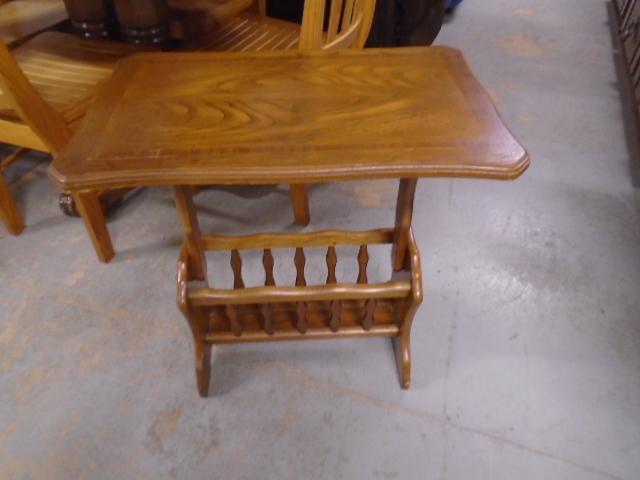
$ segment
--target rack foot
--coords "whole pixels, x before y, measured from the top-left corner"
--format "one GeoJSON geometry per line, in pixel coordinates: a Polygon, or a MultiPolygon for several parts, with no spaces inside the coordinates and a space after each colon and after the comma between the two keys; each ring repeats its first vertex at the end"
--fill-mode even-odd
{"type": "Polygon", "coordinates": [[[204,342],[195,342],[195,368],[197,385],[198,391],[201,397],[205,398],[208,396],[210,383],[211,361],[211,349],[212,345],[204,342]]]}
{"type": "Polygon", "coordinates": [[[392,338],[398,372],[400,383],[402,389],[407,389],[410,387],[411,375],[411,359],[409,341],[408,336],[402,335],[392,338]]]}

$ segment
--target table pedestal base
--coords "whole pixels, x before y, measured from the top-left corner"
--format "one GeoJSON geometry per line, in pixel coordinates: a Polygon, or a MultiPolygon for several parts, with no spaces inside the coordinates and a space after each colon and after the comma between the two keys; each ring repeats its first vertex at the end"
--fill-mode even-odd
{"type": "MultiPolygon", "coordinates": [[[[307,233],[274,233],[233,237],[213,235],[200,236],[189,187],[174,187],[174,195],[186,236],[178,266],[177,288],[179,308],[189,324],[194,342],[198,391],[202,397],[209,395],[211,345],[271,341],[348,338],[357,337],[392,337],[402,389],[410,387],[410,332],[414,315],[422,300],[422,285],[419,253],[410,226],[400,242],[398,228],[351,232],[333,230],[307,233]],[[228,251],[234,279],[234,289],[215,289],[208,286],[204,255],[205,251],[228,251]],[[367,278],[368,248],[371,244],[393,244],[394,271],[389,282],[369,283],[367,278]],[[320,285],[308,285],[305,276],[305,255],[303,247],[326,247],[327,283],[320,285]],[[261,250],[265,277],[264,286],[246,288],[242,275],[242,260],[239,250],[261,250]],[[290,267],[296,271],[295,286],[276,286],[273,272],[274,262],[272,249],[296,249],[290,267]],[[339,283],[336,279],[336,245],[360,246],[356,258],[339,259],[358,266],[357,280],[353,283],[339,283]]],[[[414,189],[401,187],[399,197],[406,205],[412,202],[414,189]]],[[[400,227],[410,220],[410,215],[400,215],[400,227]]]]}

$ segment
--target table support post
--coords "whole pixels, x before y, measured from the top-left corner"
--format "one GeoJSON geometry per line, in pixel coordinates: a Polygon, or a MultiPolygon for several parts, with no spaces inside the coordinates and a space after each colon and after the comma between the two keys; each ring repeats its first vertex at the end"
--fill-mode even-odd
{"type": "Polygon", "coordinates": [[[197,218],[192,196],[192,188],[189,186],[173,186],[172,191],[185,239],[188,256],[188,260],[195,279],[202,280],[206,280],[206,262],[199,224],[197,218]]]}
{"type": "Polygon", "coordinates": [[[394,236],[392,254],[392,266],[394,271],[400,271],[405,267],[413,211],[413,206],[417,182],[417,179],[400,179],[396,207],[396,215],[394,236]]]}
{"type": "Polygon", "coordinates": [[[197,386],[200,396],[204,398],[208,396],[211,372],[211,356],[212,344],[205,341],[205,336],[208,326],[208,313],[202,308],[186,308],[182,310],[184,315],[191,330],[194,345],[195,365],[195,369],[197,386]]]}
{"type": "Polygon", "coordinates": [[[177,293],[177,300],[178,307],[183,314],[190,328],[194,344],[195,364],[195,369],[198,392],[203,397],[207,397],[209,389],[211,369],[211,354],[212,344],[206,341],[205,337],[209,329],[209,314],[205,308],[191,305],[188,299],[188,283],[192,280],[188,262],[188,254],[184,246],[183,247],[178,264],[177,293]]]}
{"type": "Polygon", "coordinates": [[[304,184],[290,184],[290,193],[295,221],[297,224],[305,226],[309,224],[310,220],[309,198],[308,191],[308,186],[304,184]]]}
{"type": "Polygon", "coordinates": [[[84,222],[93,244],[97,255],[100,261],[107,264],[115,255],[110,235],[107,228],[105,216],[102,209],[97,191],[82,191],[73,194],[76,206],[84,222]]]}
{"type": "Polygon", "coordinates": [[[411,327],[414,315],[422,300],[422,286],[419,257],[417,251],[410,251],[410,243],[414,243],[411,230],[414,200],[417,183],[417,179],[400,179],[397,199],[395,227],[392,251],[392,267],[395,272],[406,271],[411,271],[414,277],[412,281],[412,294],[396,310],[397,321],[400,331],[398,335],[392,339],[401,387],[405,389],[409,388],[411,379],[411,365],[410,342],[411,327]]]}

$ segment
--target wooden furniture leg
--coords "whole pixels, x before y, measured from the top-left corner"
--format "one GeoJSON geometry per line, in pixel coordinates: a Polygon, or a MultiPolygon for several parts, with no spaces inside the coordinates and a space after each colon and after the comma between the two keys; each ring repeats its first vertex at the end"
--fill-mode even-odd
{"type": "Polygon", "coordinates": [[[205,309],[201,308],[191,308],[187,305],[185,297],[184,302],[179,302],[179,307],[185,318],[190,328],[192,334],[194,346],[196,379],[199,395],[204,398],[208,396],[209,391],[211,368],[211,354],[212,344],[205,341],[205,337],[208,327],[208,315],[205,309]]]}
{"type": "Polygon", "coordinates": [[[308,225],[310,221],[309,198],[307,185],[303,184],[290,184],[290,193],[292,204],[295,222],[300,225],[308,225]]]}
{"type": "Polygon", "coordinates": [[[25,228],[21,215],[17,207],[2,173],[0,171],[0,218],[6,226],[7,230],[13,235],[19,235],[25,228]]]}
{"type": "Polygon", "coordinates": [[[402,305],[396,313],[400,329],[398,336],[392,339],[401,386],[404,390],[409,388],[411,375],[410,338],[412,321],[415,313],[422,300],[422,288],[419,253],[417,249],[410,251],[410,245],[415,245],[415,242],[409,242],[412,237],[411,226],[414,201],[417,179],[400,179],[396,208],[396,216],[392,254],[392,266],[395,273],[405,270],[417,272],[417,282],[412,283],[412,295],[402,305]]]}
{"type": "Polygon", "coordinates": [[[73,193],[76,206],[84,222],[93,244],[97,255],[100,261],[107,264],[115,255],[110,236],[107,228],[106,221],[99,198],[98,193],[94,191],[85,191],[73,193]]]}
{"type": "Polygon", "coordinates": [[[192,188],[188,186],[173,186],[172,191],[185,239],[188,257],[188,263],[195,279],[203,281],[206,280],[206,262],[200,229],[193,201],[192,188]]]}
{"type": "Polygon", "coordinates": [[[173,186],[172,191],[185,239],[178,270],[178,305],[186,320],[191,330],[194,343],[195,366],[197,385],[200,396],[207,397],[210,383],[211,343],[205,342],[205,336],[209,328],[209,313],[205,308],[191,305],[188,301],[187,292],[187,282],[194,280],[200,280],[202,285],[207,286],[206,271],[206,262],[201,234],[192,197],[193,195],[192,188],[187,186],[173,186]]]}
{"type": "Polygon", "coordinates": [[[195,369],[198,392],[203,397],[207,397],[209,389],[211,365],[211,343],[205,342],[205,336],[209,327],[209,315],[205,308],[191,306],[188,301],[188,293],[187,284],[191,279],[191,273],[189,270],[188,253],[184,247],[178,265],[178,307],[183,314],[190,328],[194,343],[195,365],[195,369]]]}
{"type": "Polygon", "coordinates": [[[210,383],[211,367],[211,356],[212,344],[205,341],[203,336],[206,332],[205,326],[208,321],[208,318],[204,309],[197,309],[196,313],[187,318],[189,325],[190,325],[194,341],[195,364],[196,378],[199,395],[204,398],[208,397],[210,383]]]}
{"type": "MultiPolygon", "coordinates": [[[[107,215],[109,211],[120,203],[127,193],[133,189],[127,188],[123,188],[121,189],[107,190],[100,193],[99,198],[103,213],[107,215]]],[[[79,217],[80,214],[75,204],[75,201],[72,193],[67,192],[63,192],[59,195],[58,204],[60,209],[65,215],[70,216],[79,217]]]]}
{"type": "Polygon", "coordinates": [[[417,183],[417,179],[401,179],[399,183],[399,187],[397,199],[394,238],[392,254],[392,266],[394,271],[399,271],[405,266],[405,258],[407,253],[409,233],[411,226],[415,193],[417,183]]]}

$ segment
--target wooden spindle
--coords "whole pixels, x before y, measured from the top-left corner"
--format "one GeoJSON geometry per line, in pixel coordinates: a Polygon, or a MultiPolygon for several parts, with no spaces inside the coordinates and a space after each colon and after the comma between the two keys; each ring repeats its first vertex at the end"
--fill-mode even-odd
{"type": "Polygon", "coordinates": [[[339,329],[341,324],[341,320],[342,302],[339,300],[333,300],[331,303],[331,318],[329,324],[330,329],[334,332],[337,332],[339,329]]]}
{"type": "Polygon", "coordinates": [[[367,245],[361,245],[358,254],[357,258],[359,267],[359,271],[357,279],[357,283],[364,284],[368,283],[367,273],[367,269],[369,258],[368,252],[367,245]]]}
{"type": "MultiPolygon", "coordinates": [[[[326,260],[328,273],[326,283],[329,284],[335,284],[337,281],[335,272],[337,263],[337,256],[334,246],[329,246],[327,250],[326,260]]],[[[333,332],[337,332],[340,326],[341,306],[341,301],[331,301],[331,317],[329,323],[329,327],[333,332]]]]}
{"type": "Polygon", "coordinates": [[[306,333],[308,327],[307,310],[307,306],[305,302],[298,302],[296,308],[297,318],[296,323],[296,327],[298,331],[302,334],[306,333]]]}
{"type": "MultiPolygon", "coordinates": [[[[306,286],[306,281],[304,271],[306,260],[304,252],[302,248],[298,247],[295,252],[294,261],[296,269],[296,277],[295,286],[306,286]]],[[[297,314],[296,325],[298,331],[302,334],[306,333],[308,324],[307,315],[307,307],[305,302],[298,302],[296,309],[297,314]]]]}
{"type": "Polygon", "coordinates": [[[231,305],[227,305],[225,309],[225,313],[230,323],[230,328],[233,334],[237,337],[241,336],[243,330],[241,321],[239,317],[239,311],[237,306],[231,305]]]}
{"type": "MultiPolygon", "coordinates": [[[[357,256],[359,268],[359,271],[357,279],[357,283],[362,284],[368,283],[367,270],[369,258],[367,245],[361,245],[357,256]]],[[[373,324],[373,314],[376,304],[376,300],[372,298],[365,301],[363,314],[362,317],[362,325],[365,331],[369,331],[373,324]]]]}
{"type": "MultiPolygon", "coordinates": [[[[240,289],[244,288],[244,283],[242,277],[242,260],[238,250],[232,248],[230,262],[234,277],[234,289],[240,289]]],[[[231,330],[235,336],[240,336],[242,333],[242,324],[239,313],[239,307],[231,305],[227,307],[227,314],[229,318],[231,330]]]]}
{"type": "Polygon", "coordinates": [[[336,252],[334,246],[329,246],[327,250],[326,258],[327,270],[327,275],[326,284],[333,284],[337,283],[336,274],[337,257],[336,252]]]}
{"type": "MultiPolygon", "coordinates": [[[[275,280],[273,272],[274,264],[274,260],[271,249],[264,249],[263,254],[263,264],[265,271],[265,286],[275,286],[275,280]]],[[[263,328],[269,335],[273,335],[275,332],[275,328],[273,316],[273,309],[271,303],[263,303],[261,309],[263,320],[263,328]]]]}
{"type": "Polygon", "coordinates": [[[362,325],[365,331],[369,331],[373,325],[374,321],[374,312],[376,305],[376,300],[373,297],[365,301],[364,313],[362,319],[362,325]]]}
{"type": "Polygon", "coordinates": [[[273,306],[269,303],[265,303],[261,305],[261,311],[263,318],[263,328],[269,335],[273,335],[275,332],[275,323],[273,317],[273,306]]]}
{"type": "Polygon", "coordinates": [[[304,270],[305,266],[306,260],[303,248],[297,247],[295,252],[294,261],[296,269],[296,277],[295,286],[306,286],[306,282],[304,270]]]}
{"type": "Polygon", "coordinates": [[[263,256],[263,264],[265,271],[265,286],[275,286],[275,280],[273,272],[274,266],[274,259],[272,254],[271,249],[264,249],[263,256]]]}
{"type": "Polygon", "coordinates": [[[238,250],[236,249],[231,249],[231,255],[230,264],[232,268],[234,277],[234,289],[240,289],[244,288],[244,281],[243,283],[241,268],[242,270],[242,260],[238,250]]]}

